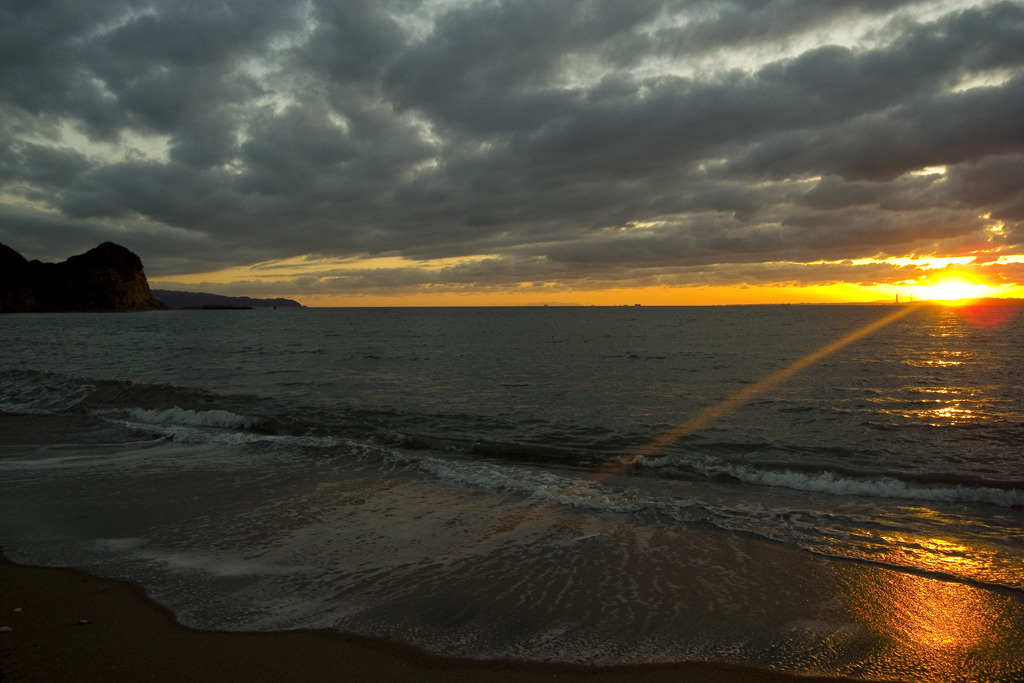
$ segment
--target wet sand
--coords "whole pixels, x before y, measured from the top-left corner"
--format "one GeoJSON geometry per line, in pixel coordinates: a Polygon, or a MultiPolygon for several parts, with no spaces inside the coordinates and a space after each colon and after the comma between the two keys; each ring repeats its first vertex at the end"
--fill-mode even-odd
{"type": "Polygon", "coordinates": [[[198,631],[178,624],[172,613],[148,599],[137,585],[91,576],[76,570],[22,566],[0,557],[0,626],[12,629],[0,634],[0,680],[9,681],[286,681],[481,681],[496,683],[519,681],[637,681],[768,682],[807,682],[839,679],[794,676],[722,664],[690,663],[611,667],[595,667],[506,662],[488,662],[432,656],[402,645],[353,637],[329,631],[295,631],[268,633],[233,633],[198,631]]]}

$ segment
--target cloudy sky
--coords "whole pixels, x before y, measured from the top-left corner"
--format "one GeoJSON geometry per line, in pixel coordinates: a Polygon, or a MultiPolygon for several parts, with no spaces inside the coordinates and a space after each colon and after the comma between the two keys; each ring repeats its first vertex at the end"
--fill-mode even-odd
{"type": "Polygon", "coordinates": [[[890,0],[497,0],[0,0],[0,241],[31,258],[55,262],[111,239],[141,255],[153,287],[294,298],[309,304],[450,303],[708,303],[760,301],[872,300],[918,291],[954,272],[986,294],[1019,295],[1024,281],[1024,3],[890,0]]]}

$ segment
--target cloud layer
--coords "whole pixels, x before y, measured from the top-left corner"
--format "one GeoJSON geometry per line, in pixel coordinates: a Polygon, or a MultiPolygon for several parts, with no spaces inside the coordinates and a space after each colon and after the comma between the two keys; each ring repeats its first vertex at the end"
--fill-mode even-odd
{"type": "Polygon", "coordinates": [[[904,267],[863,261],[898,256],[978,256],[994,277],[1017,282],[1019,269],[995,269],[996,257],[1024,252],[1024,4],[1013,2],[914,2],[907,0],[635,0],[540,1],[358,0],[10,0],[0,5],[0,241],[38,259],[58,260],[112,238],[141,254],[152,278],[307,256],[346,267],[306,268],[287,283],[291,292],[401,292],[423,287],[492,290],[539,282],[561,289],[659,285],[703,285],[902,281],[921,275],[904,267]],[[393,267],[358,267],[370,257],[391,257],[393,267]]]}

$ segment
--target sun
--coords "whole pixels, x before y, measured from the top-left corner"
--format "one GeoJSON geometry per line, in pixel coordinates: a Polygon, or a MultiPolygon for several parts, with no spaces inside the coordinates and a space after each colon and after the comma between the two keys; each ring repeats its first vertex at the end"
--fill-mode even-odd
{"type": "Polygon", "coordinates": [[[950,277],[944,279],[929,287],[931,298],[943,300],[956,300],[974,297],[978,290],[986,290],[985,286],[972,283],[960,277],[950,277]]]}
{"type": "Polygon", "coordinates": [[[915,298],[922,300],[930,300],[948,302],[973,299],[992,295],[992,287],[976,280],[962,275],[946,275],[938,278],[929,284],[915,288],[915,298]]]}

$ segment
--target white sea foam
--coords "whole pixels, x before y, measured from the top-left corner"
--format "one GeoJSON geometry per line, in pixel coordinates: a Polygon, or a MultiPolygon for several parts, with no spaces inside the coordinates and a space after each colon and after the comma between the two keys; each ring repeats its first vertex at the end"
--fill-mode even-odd
{"type": "Polygon", "coordinates": [[[761,469],[745,465],[719,463],[698,465],[697,469],[710,476],[728,475],[746,483],[840,496],[860,496],[876,498],[917,500],[922,501],[983,503],[1007,507],[1024,506],[1024,491],[1017,489],[1003,489],[991,487],[956,484],[941,484],[929,485],[913,483],[886,476],[871,478],[858,478],[842,476],[832,472],[824,472],[811,474],[788,470],[761,469]]]}
{"type": "Polygon", "coordinates": [[[297,448],[332,448],[349,441],[340,438],[328,436],[292,435],[263,434],[247,431],[223,431],[185,425],[169,425],[161,429],[163,433],[177,443],[198,445],[211,444],[226,446],[244,446],[256,444],[282,449],[297,448]]]}
{"type": "Polygon", "coordinates": [[[307,448],[332,448],[350,441],[341,437],[258,433],[250,430],[262,423],[261,418],[243,415],[223,410],[197,411],[175,407],[161,410],[141,409],[113,410],[107,409],[91,411],[93,415],[105,418],[131,428],[153,429],[162,436],[178,443],[195,445],[212,444],[227,446],[244,446],[254,444],[277,446],[284,448],[294,447],[307,448]]]}
{"type": "Polygon", "coordinates": [[[260,423],[259,417],[241,415],[223,410],[213,410],[199,411],[175,407],[159,410],[135,408],[127,411],[133,419],[146,424],[169,425],[180,425],[198,427],[233,429],[250,429],[260,423]]]}
{"type": "Polygon", "coordinates": [[[450,461],[437,458],[427,457],[418,462],[421,469],[440,479],[494,491],[504,491],[569,506],[618,512],[633,512],[643,507],[642,503],[609,492],[593,482],[560,476],[549,472],[534,471],[527,468],[494,465],[489,463],[450,461]]]}

